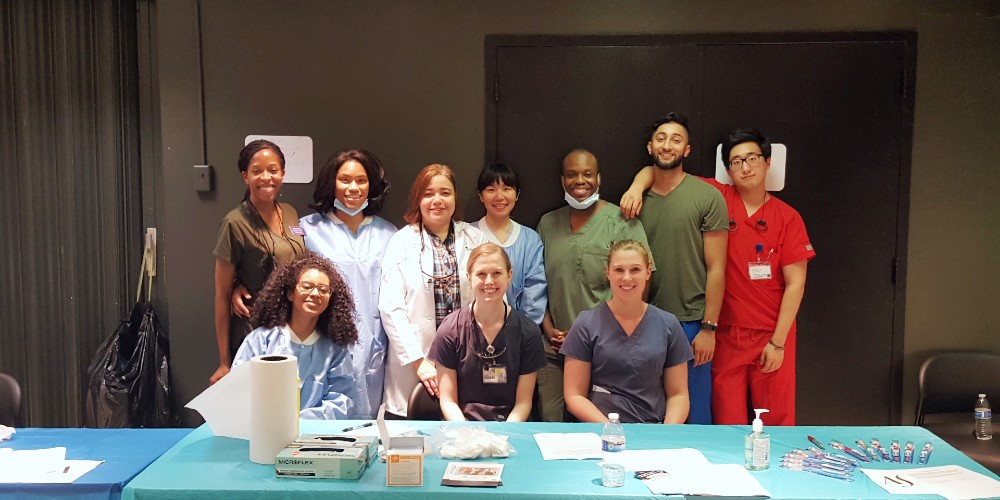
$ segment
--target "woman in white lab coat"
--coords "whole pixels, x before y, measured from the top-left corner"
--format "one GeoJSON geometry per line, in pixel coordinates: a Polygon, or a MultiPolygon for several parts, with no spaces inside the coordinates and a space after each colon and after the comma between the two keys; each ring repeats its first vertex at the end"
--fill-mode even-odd
{"type": "Polygon", "coordinates": [[[384,254],[379,301],[379,309],[389,341],[386,368],[384,403],[388,417],[406,418],[408,396],[419,382],[433,397],[438,395],[436,365],[425,358],[435,336],[437,327],[446,316],[471,300],[465,269],[471,251],[485,241],[482,232],[459,219],[456,189],[452,170],[446,165],[431,164],[420,171],[410,191],[408,207],[404,217],[409,224],[393,235],[384,254]]]}

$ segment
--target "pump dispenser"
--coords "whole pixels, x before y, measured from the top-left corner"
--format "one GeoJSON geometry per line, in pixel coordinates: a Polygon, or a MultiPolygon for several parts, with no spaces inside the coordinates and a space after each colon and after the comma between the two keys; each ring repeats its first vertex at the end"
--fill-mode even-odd
{"type": "Polygon", "coordinates": [[[745,444],[744,448],[745,456],[745,468],[752,471],[757,471],[769,469],[770,453],[770,436],[763,431],[763,423],[760,417],[761,413],[770,411],[766,409],[755,409],[755,418],[752,424],[752,431],[745,436],[745,444]]]}

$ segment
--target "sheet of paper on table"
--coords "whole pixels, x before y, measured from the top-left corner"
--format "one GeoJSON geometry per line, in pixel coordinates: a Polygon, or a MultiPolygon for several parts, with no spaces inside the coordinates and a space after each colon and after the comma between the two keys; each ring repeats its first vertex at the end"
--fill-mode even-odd
{"type": "Polygon", "coordinates": [[[668,475],[643,481],[653,494],[675,495],[680,494],[692,496],[762,497],[770,497],[770,493],[740,464],[710,464],[706,466],[677,467],[666,469],[668,475]]]}
{"type": "Polygon", "coordinates": [[[66,449],[62,447],[53,448],[36,450],[15,450],[8,448],[0,448],[0,483],[44,483],[48,484],[59,483],[71,483],[104,462],[100,460],[65,460],[66,449]]]}
{"type": "Polygon", "coordinates": [[[878,470],[862,468],[861,471],[889,494],[936,494],[949,499],[980,498],[1000,497],[1000,481],[972,471],[957,465],[947,465],[914,469],[888,469],[878,470]]]}
{"type": "Polygon", "coordinates": [[[583,459],[602,458],[601,443],[601,437],[594,433],[537,433],[533,436],[544,460],[583,459]]]}

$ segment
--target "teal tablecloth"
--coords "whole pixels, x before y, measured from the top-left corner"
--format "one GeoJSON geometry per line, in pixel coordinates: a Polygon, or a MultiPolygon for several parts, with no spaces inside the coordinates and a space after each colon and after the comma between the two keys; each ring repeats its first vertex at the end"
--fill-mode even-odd
{"type": "MultiPolygon", "coordinates": [[[[487,423],[488,430],[508,435],[518,454],[504,461],[503,486],[495,489],[446,487],[439,484],[448,461],[430,455],[425,462],[425,484],[421,487],[385,487],[385,464],[377,463],[358,481],[274,478],[274,466],[254,464],[248,460],[248,441],[213,436],[207,426],[202,426],[178,443],[126,486],[122,498],[143,500],[186,497],[232,499],[255,499],[265,495],[296,499],[321,498],[350,498],[358,500],[436,498],[469,498],[474,495],[503,499],[583,499],[617,497],[655,498],[641,482],[627,474],[625,487],[610,489],[600,485],[600,470],[595,461],[543,461],[532,436],[539,432],[600,432],[602,426],[595,424],[487,423]]],[[[768,471],[752,473],[775,498],[827,499],[836,498],[891,498],[858,470],[852,483],[778,467],[780,456],[790,449],[810,446],[805,436],[813,435],[825,443],[835,439],[845,443],[877,437],[884,443],[912,440],[918,448],[928,441],[935,447],[929,466],[955,464],[994,478],[998,477],[921,427],[769,427],[772,438],[772,466],[768,471]]],[[[628,449],[697,448],[713,463],[743,463],[743,440],[749,426],[653,425],[625,424],[628,449]]],[[[302,421],[301,433],[333,433],[354,422],[302,421]]],[[[440,422],[411,422],[411,426],[431,434],[440,422]]],[[[919,467],[915,465],[871,463],[869,468],[919,467]]]]}

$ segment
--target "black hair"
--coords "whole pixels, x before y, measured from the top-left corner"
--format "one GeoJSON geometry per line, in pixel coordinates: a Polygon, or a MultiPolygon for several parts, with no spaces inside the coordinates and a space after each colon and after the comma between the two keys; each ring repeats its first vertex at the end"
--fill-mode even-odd
{"type": "Polygon", "coordinates": [[[365,149],[349,149],[339,151],[329,158],[319,174],[313,196],[314,203],[308,206],[320,213],[324,213],[333,209],[335,197],[336,178],[342,165],[350,161],[355,161],[362,165],[368,178],[368,205],[363,211],[363,215],[374,215],[379,213],[391,187],[385,176],[381,163],[375,155],[365,149]]]}
{"type": "Polygon", "coordinates": [[[285,158],[279,146],[270,141],[262,139],[258,139],[249,143],[241,150],[238,161],[239,172],[243,173],[247,172],[250,163],[254,155],[264,149],[270,149],[278,156],[281,168],[285,170],[285,158]]]}
{"type": "Polygon", "coordinates": [[[770,159],[772,151],[771,144],[767,137],[755,130],[751,129],[738,128],[727,133],[723,139],[722,144],[721,156],[724,164],[728,167],[729,163],[729,156],[732,148],[740,144],[748,142],[754,142],[760,147],[761,153],[765,159],[770,159]]]}
{"type": "Polygon", "coordinates": [[[485,167],[480,173],[477,186],[477,192],[482,193],[485,189],[499,181],[505,185],[514,189],[518,195],[521,190],[517,174],[512,168],[505,164],[499,163],[493,163],[485,167]]]}
{"type": "Polygon", "coordinates": [[[332,339],[336,345],[345,347],[357,341],[356,313],[352,292],[331,261],[320,255],[307,250],[291,261],[280,266],[272,272],[254,303],[251,319],[255,324],[270,328],[287,324],[291,319],[293,312],[292,302],[287,295],[294,291],[301,275],[309,269],[316,269],[329,277],[331,294],[328,300],[327,306],[319,316],[316,327],[320,335],[332,339]]]}
{"type": "MultiPolygon", "coordinates": [[[[241,151],[238,160],[238,169],[241,174],[246,173],[254,155],[263,150],[268,149],[272,150],[278,157],[282,172],[285,170],[285,158],[279,146],[270,141],[262,139],[258,139],[247,144],[241,151]]],[[[250,198],[249,186],[245,191],[243,202],[249,202],[250,198]]]]}
{"type": "Polygon", "coordinates": [[[688,120],[685,116],[675,112],[671,112],[653,123],[645,140],[649,141],[659,128],[666,123],[675,123],[683,127],[690,138],[690,130],[688,126],[688,120]]]}

